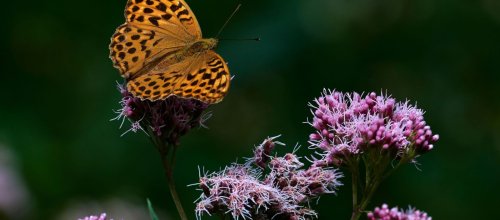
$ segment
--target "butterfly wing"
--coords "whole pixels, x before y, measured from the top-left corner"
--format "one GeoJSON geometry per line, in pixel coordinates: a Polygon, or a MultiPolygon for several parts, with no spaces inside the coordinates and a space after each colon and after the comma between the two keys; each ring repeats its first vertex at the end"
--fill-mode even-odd
{"type": "Polygon", "coordinates": [[[175,95],[186,98],[194,98],[210,104],[219,102],[223,99],[229,88],[230,80],[229,70],[225,62],[222,57],[213,51],[206,51],[172,65],[164,69],[153,69],[149,74],[143,75],[128,82],[127,86],[129,91],[135,96],[144,99],[153,100],[164,99],[171,95],[175,95]]]}
{"type": "Polygon", "coordinates": [[[128,24],[124,24],[117,28],[110,45],[110,57],[112,60],[115,67],[120,70],[122,76],[127,79],[135,77],[142,74],[151,68],[155,66],[155,64],[162,60],[162,58],[177,52],[185,47],[185,43],[175,39],[170,36],[163,36],[152,30],[144,29],[128,24]],[[167,41],[171,44],[158,44],[163,41],[167,41]]]}
{"type": "Polygon", "coordinates": [[[184,0],[129,0],[125,10],[125,15],[127,22],[148,29],[157,30],[164,33],[166,35],[172,35],[176,36],[181,40],[185,42],[192,42],[202,37],[200,28],[197,20],[194,14],[184,0]]]}
{"type": "Polygon", "coordinates": [[[187,4],[182,0],[129,0],[125,10],[126,23],[118,27],[111,40],[110,49],[110,55],[115,67],[119,69],[123,77],[127,79],[134,78],[146,73],[164,58],[179,51],[199,39],[201,39],[201,30],[195,16],[194,15],[187,4]]]}

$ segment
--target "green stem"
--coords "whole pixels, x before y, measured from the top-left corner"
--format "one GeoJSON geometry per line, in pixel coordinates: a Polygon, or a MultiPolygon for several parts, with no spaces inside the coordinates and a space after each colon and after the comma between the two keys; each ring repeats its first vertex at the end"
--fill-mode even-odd
{"type": "Polygon", "coordinates": [[[352,197],[353,201],[353,209],[356,209],[358,205],[358,200],[357,202],[358,196],[358,177],[355,176],[357,175],[353,175],[352,178],[352,189],[353,193],[352,197]]]}
{"type": "Polygon", "coordinates": [[[363,192],[361,198],[355,207],[353,205],[353,212],[350,220],[358,220],[363,212],[366,208],[382,180],[381,177],[387,165],[382,161],[386,161],[385,155],[373,155],[373,151],[369,153],[368,152],[367,156],[362,158],[364,162],[365,172],[365,182],[364,186],[357,186],[363,188],[363,192]]]}
{"type": "Polygon", "coordinates": [[[154,133],[150,131],[151,139],[161,156],[162,163],[165,173],[166,179],[167,177],[167,182],[171,196],[173,200],[177,210],[180,216],[181,220],[186,220],[188,219],[181,203],[177,192],[175,186],[175,182],[173,176],[173,169],[175,164],[175,160],[177,148],[177,146],[170,146],[161,139],[161,137],[157,137],[154,133]]]}
{"type": "Polygon", "coordinates": [[[364,188],[363,195],[358,206],[353,210],[353,214],[350,220],[358,220],[363,212],[366,208],[370,202],[374,194],[377,190],[380,184],[389,176],[403,164],[410,160],[407,158],[402,158],[395,167],[386,172],[384,172],[389,164],[389,163],[384,161],[389,161],[389,155],[380,155],[378,160],[371,160],[372,163],[365,161],[366,174],[365,176],[366,180],[366,184],[364,188]]]}
{"type": "Polygon", "coordinates": [[[377,190],[380,184],[381,180],[378,180],[378,178],[375,178],[373,182],[369,185],[365,191],[366,193],[362,199],[358,210],[358,214],[357,218],[354,219],[358,220],[363,210],[365,210],[367,206],[370,202],[374,194],[377,190]]]}
{"type": "Polygon", "coordinates": [[[175,186],[175,182],[173,176],[173,167],[175,160],[176,147],[174,147],[171,157],[169,159],[167,154],[161,154],[163,167],[164,168],[170,193],[174,202],[178,212],[181,218],[181,220],[187,220],[187,217],[181,203],[177,192],[175,186]]]}
{"type": "Polygon", "coordinates": [[[358,161],[352,161],[349,166],[351,171],[352,179],[352,208],[353,208],[352,212],[352,216],[355,216],[357,212],[358,208],[358,200],[359,194],[358,196],[359,180],[359,168],[358,161]]]}

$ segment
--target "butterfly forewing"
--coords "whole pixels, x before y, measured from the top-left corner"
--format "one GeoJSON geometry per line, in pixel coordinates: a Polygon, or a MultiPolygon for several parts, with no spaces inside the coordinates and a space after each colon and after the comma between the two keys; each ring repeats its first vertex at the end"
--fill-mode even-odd
{"type": "Polygon", "coordinates": [[[147,64],[151,64],[156,63],[153,61],[160,59],[166,55],[175,53],[185,47],[185,43],[181,42],[170,36],[158,34],[156,31],[143,29],[138,28],[129,24],[124,24],[118,28],[112,38],[112,42],[110,45],[110,55],[115,67],[119,69],[123,77],[127,79],[136,77],[137,74],[145,72],[139,70],[146,68],[147,64]]]}
{"type": "Polygon", "coordinates": [[[177,36],[182,41],[189,43],[201,38],[201,30],[196,18],[189,7],[184,0],[129,0],[125,11],[125,15],[127,22],[141,27],[153,29],[158,29],[166,35],[170,35],[177,36]]]}
{"type": "Polygon", "coordinates": [[[150,100],[154,100],[163,99],[171,95],[176,95],[181,97],[197,99],[207,103],[216,103],[222,100],[228,90],[230,82],[229,70],[225,62],[219,55],[212,51],[207,51],[197,56],[186,59],[182,62],[171,65],[164,72],[141,76],[132,81],[128,82],[128,89],[135,96],[150,100]]]}

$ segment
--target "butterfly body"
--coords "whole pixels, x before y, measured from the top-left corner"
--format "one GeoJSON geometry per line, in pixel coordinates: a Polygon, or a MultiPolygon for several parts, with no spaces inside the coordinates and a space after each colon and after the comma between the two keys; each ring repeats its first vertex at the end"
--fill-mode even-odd
{"type": "Polygon", "coordinates": [[[201,39],[194,43],[186,49],[186,56],[193,55],[196,53],[203,52],[205,51],[214,49],[217,45],[218,41],[217,40],[213,38],[208,38],[210,39],[201,39]]]}
{"type": "Polygon", "coordinates": [[[201,53],[211,50],[215,48],[217,44],[217,40],[212,38],[208,39],[203,39],[199,40],[183,49],[166,57],[156,66],[155,71],[163,71],[173,64],[181,62],[190,57],[197,56],[201,53]]]}
{"type": "Polygon", "coordinates": [[[129,0],[125,10],[126,23],[118,27],[112,38],[110,46],[110,55],[115,67],[119,69],[121,74],[127,81],[127,88],[134,96],[152,101],[161,100],[173,95],[185,98],[194,98],[210,104],[222,101],[229,88],[229,70],[226,63],[221,56],[213,51],[217,45],[218,41],[212,38],[202,38],[200,27],[194,15],[184,0],[129,0]]]}

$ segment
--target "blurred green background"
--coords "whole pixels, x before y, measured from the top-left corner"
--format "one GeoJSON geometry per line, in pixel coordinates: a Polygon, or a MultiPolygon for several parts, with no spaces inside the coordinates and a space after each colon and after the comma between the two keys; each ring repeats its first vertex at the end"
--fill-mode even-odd
{"type": "MultiPolygon", "coordinates": [[[[349,92],[387,91],[399,100],[410,99],[426,110],[426,120],[441,137],[434,150],[418,159],[420,171],[411,165],[402,168],[383,184],[370,207],[384,202],[406,208],[410,205],[426,211],[436,219],[487,219],[495,216],[500,199],[500,35],[500,2],[496,0],[411,1],[365,0],[255,0],[241,1],[244,5],[221,35],[227,38],[261,37],[262,41],[222,41],[217,50],[228,62],[234,78],[231,89],[224,101],[210,108],[214,116],[207,123],[210,129],[196,129],[183,138],[176,169],[176,180],[183,204],[193,220],[194,201],[200,193],[187,185],[198,181],[198,165],[213,171],[242,157],[250,155],[252,147],[268,136],[282,134],[281,141],[291,146],[300,143],[306,152],[308,134],[313,130],[302,122],[311,117],[307,104],[325,88],[349,92]]],[[[119,109],[120,96],[115,83],[122,80],[108,57],[108,45],[115,28],[124,22],[123,12],[126,0],[53,1],[4,1],[2,11],[0,91],[2,98],[0,106],[0,168],[10,175],[0,176],[0,182],[10,182],[10,186],[0,192],[0,219],[75,219],[79,216],[107,211],[112,218],[125,220],[145,218],[127,212],[144,212],[146,198],[150,198],[164,219],[178,219],[177,214],[169,196],[159,157],[143,133],[121,135],[126,129],[120,129],[112,109],[119,109]]],[[[214,35],[239,2],[234,0],[188,0],[207,38],[214,35]]],[[[350,196],[349,177],[337,196],[323,196],[316,207],[321,219],[348,219],[350,215],[350,196]]]]}

